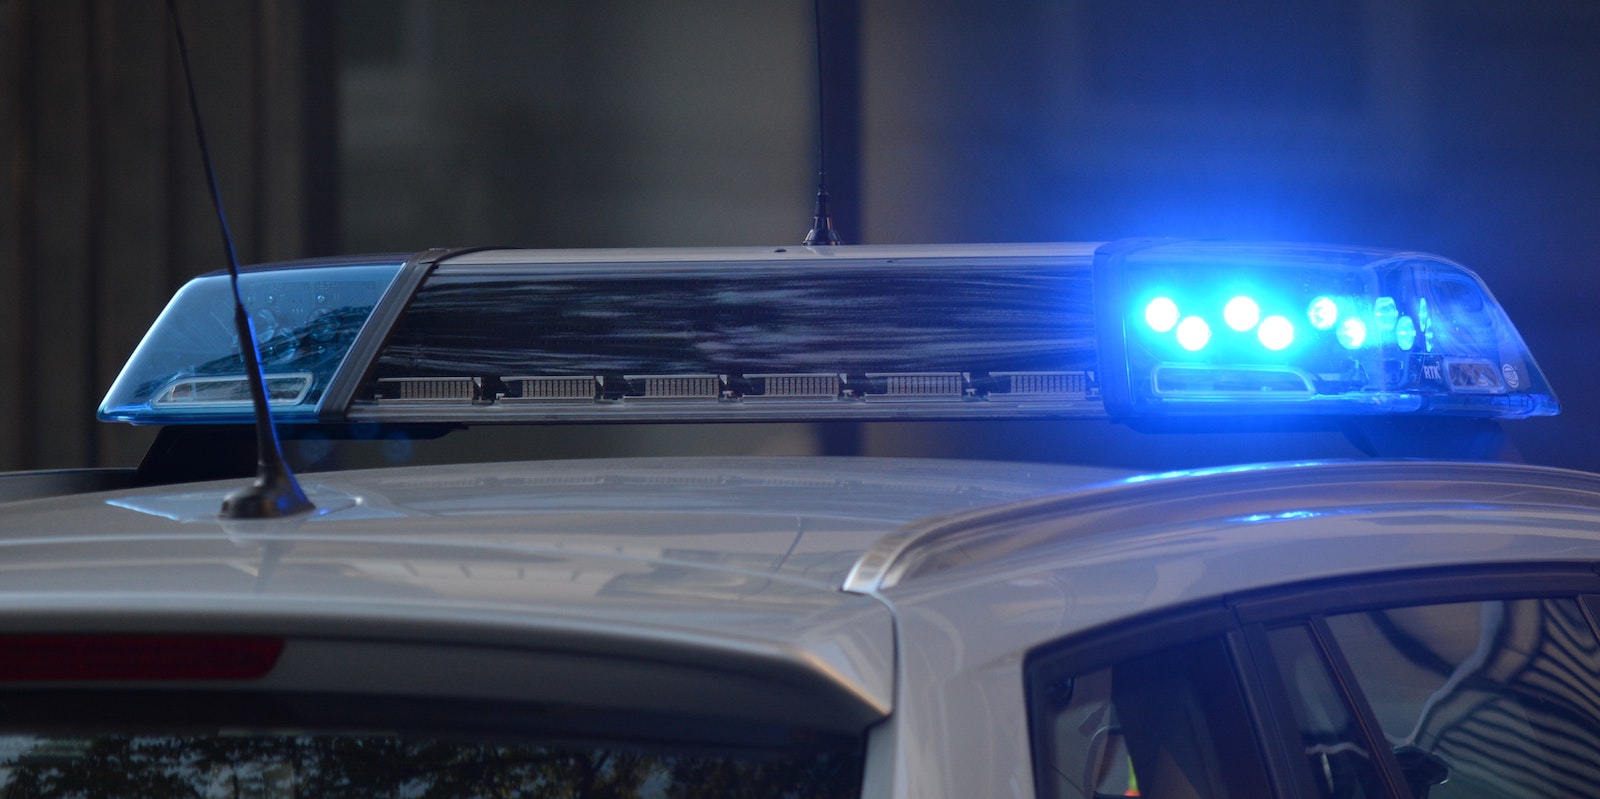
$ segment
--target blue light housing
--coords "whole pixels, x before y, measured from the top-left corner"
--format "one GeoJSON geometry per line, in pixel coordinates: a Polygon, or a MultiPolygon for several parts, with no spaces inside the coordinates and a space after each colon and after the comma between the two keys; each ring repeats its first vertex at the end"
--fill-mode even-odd
{"type": "MultiPolygon", "coordinates": [[[[241,289],[255,325],[269,397],[276,419],[285,422],[316,422],[323,396],[376,305],[402,269],[399,263],[375,265],[369,263],[253,271],[241,273],[241,289]]],[[[101,420],[141,424],[248,423],[252,418],[250,397],[233,322],[233,299],[227,275],[215,274],[195,278],[177,293],[130,358],[97,411],[101,420]]]]}
{"type": "Polygon", "coordinates": [[[1477,276],[1453,262],[1429,255],[1318,247],[1146,241],[1102,246],[1095,258],[1096,321],[1102,368],[1102,393],[1113,416],[1282,413],[1299,414],[1427,413],[1508,418],[1556,414],[1560,406],[1509,319],[1477,276]],[[1143,310],[1157,291],[1191,314],[1172,333],[1124,321],[1143,310]],[[1227,323],[1210,329],[1202,347],[1184,335],[1184,325],[1208,315],[1227,323]]]}

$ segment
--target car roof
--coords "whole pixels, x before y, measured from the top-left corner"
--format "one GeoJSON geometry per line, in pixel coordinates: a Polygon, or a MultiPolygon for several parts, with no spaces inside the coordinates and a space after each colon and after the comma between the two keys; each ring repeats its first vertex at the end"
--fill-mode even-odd
{"type": "Polygon", "coordinates": [[[1519,464],[1374,460],[1256,465],[1152,475],[908,526],[883,540],[846,583],[849,589],[879,594],[902,610],[926,603],[966,615],[976,603],[992,609],[1039,608],[1024,622],[966,625],[976,632],[967,642],[973,659],[996,658],[1148,614],[1234,599],[1284,587],[1346,584],[1353,578],[1489,569],[1590,568],[1600,563],[1600,475],[1519,464]]]}
{"type": "Polygon", "coordinates": [[[1003,584],[1005,574],[1047,566],[1090,575],[1163,564],[1204,564],[1192,580],[1151,593],[1110,592],[1095,615],[1076,619],[1060,634],[1175,602],[1351,573],[1490,562],[1600,560],[1600,475],[1513,464],[1374,460],[1256,465],[1144,475],[1108,468],[923,459],[859,458],[688,457],[476,464],[307,474],[303,483],[321,511],[308,518],[283,522],[229,522],[216,517],[217,503],[236,483],[222,482],[134,489],[8,503],[0,546],[0,593],[68,606],[96,595],[202,610],[221,598],[240,607],[290,606],[349,616],[422,612],[473,620],[557,617],[623,636],[670,629],[704,638],[799,640],[807,619],[849,601],[843,591],[894,597],[938,586],[1003,584]]]}
{"type": "MultiPolygon", "coordinates": [[[[530,552],[556,551],[615,561],[622,571],[644,564],[675,563],[692,570],[762,573],[783,583],[827,591],[837,590],[857,559],[890,530],[929,516],[992,506],[1122,478],[1133,473],[1111,468],[925,459],[817,457],[662,457],[415,466],[303,474],[302,480],[321,511],[296,523],[291,540],[296,547],[318,541],[348,540],[379,558],[405,558],[405,544],[422,541],[470,559],[473,547],[515,546],[530,552]]],[[[12,503],[0,545],[7,550],[0,572],[28,562],[30,550],[67,552],[81,542],[112,542],[134,548],[165,541],[193,544],[196,550],[245,528],[217,517],[218,499],[237,484],[222,481],[116,491],[12,503]]]]}
{"type": "Polygon", "coordinates": [[[0,618],[15,629],[155,629],[208,632],[248,629],[279,634],[384,636],[493,645],[554,647],[648,659],[675,658],[729,668],[804,671],[808,680],[830,682],[879,713],[887,711],[893,683],[891,622],[880,600],[840,590],[855,561],[887,533],[920,517],[1006,503],[1121,477],[1123,471],[1057,466],[853,458],[655,458],[397,468],[301,475],[318,513],[285,521],[228,522],[215,514],[219,503],[238,483],[227,481],[111,491],[0,504],[0,618]]]}

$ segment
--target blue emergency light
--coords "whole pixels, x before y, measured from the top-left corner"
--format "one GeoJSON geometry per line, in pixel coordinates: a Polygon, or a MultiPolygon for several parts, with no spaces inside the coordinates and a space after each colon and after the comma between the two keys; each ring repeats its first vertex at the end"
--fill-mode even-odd
{"type": "MultiPolygon", "coordinates": [[[[269,270],[252,270],[241,275],[241,289],[258,338],[268,398],[280,422],[316,422],[326,390],[340,373],[353,342],[400,272],[401,263],[348,262],[315,266],[291,265],[269,270]]],[[[99,409],[99,419],[147,424],[252,424],[251,399],[233,323],[233,296],[225,273],[195,278],[178,291],[128,361],[99,409]]]]}
{"type": "Polygon", "coordinates": [[[1126,242],[1104,246],[1096,253],[1094,277],[1103,395],[1112,415],[1215,413],[1440,413],[1471,416],[1518,417],[1554,414],[1560,407],[1515,329],[1479,277],[1457,264],[1434,256],[1341,248],[1180,242],[1126,242]]]}

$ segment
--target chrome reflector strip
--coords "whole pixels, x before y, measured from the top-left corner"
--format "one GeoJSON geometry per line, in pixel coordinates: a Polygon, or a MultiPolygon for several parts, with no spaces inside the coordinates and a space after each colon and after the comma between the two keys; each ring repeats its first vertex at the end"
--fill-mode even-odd
{"type": "Polygon", "coordinates": [[[745,395],[746,399],[758,400],[767,399],[832,399],[840,396],[844,381],[840,374],[757,374],[744,376],[758,392],[745,395]]]}
{"type": "Polygon", "coordinates": [[[1089,394],[1089,375],[1085,372],[1011,372],[996,373],[992,376],[1001,381],[1000,387],[990,392],[992,396],[1010,399],[1085,399],[1089,394]]]}
{"type": "MultiPolygon", "coordinates": [[[[959,399],[965,394],[965,380],[961,373],[914,373],[912,374],[868,374],[868,379],[884,379],[884,398],[893,399],[959,399]]],[[[877,396],[869,395],[868,400],[881,399],[877,396]]]]}
{"type": "Polygon", "coordinates": [[[642,389],[642,394],[637,397],[630,396],[629,399],[715,399],[721,395],[721,379],[716,375],[659,376],[653,375],[637,376],[629,375],[624,378],[637,390],[642,389]]]}
{"type": "Polygon", "coordinates": [[[473,378],[446,377],[442,378],[396,378],[379,380],[379,401],[392,400],[412,402],[471,402],[475,396],[473,378]]]}
{"type": "Polygon", "coordinates": [[[573,377],[510,376],[502,379],[509,392],[500,398],[505,402],[588,402],[596,400],[603,381],[592,376],[573,377]]]}

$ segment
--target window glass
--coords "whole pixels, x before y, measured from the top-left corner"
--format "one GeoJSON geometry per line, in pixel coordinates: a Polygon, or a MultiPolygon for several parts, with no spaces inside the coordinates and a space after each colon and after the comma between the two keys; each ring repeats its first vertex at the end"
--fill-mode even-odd
{"type": "Polygon", "coordinates": [[[304,797],[404,797],[411,799],[458,797],[707,797],[783,796],[815,798],[856,796],[859,790],[861,761],[857,753],[680,752],[620,747],[467,742],[462,740],[356,735],[265,734],[236,732],[200,735],[0,736],[0,796],[13,797],[251,797],[261,799],[304,797]]]}
{"type": "Polygon", "coordinates": [[[1330,617],[1326,620],[1414,790],[1433,798],[1592,795],[1600,781],[1600,648],[1575,599],[1548,599],[1480,602],[1403,608],[1330,617]]]}
{"type": "Polygon", "coordinates": [[[1045,679],[1034,693],[1044,704],[1035,711],[1047,714],[1045,755],[1052,769],[1048,787],[1057,799],[1117,796],[1172,797],[1259,797],[1270,793],[1228,652],[1220,639],[1211,639],[1126,660],[1112,667],[1080,675],[1045,679]]]}
{"type": "Polygon", "coordinates": [[[1380,774],[1380,768],[1345,699],[1334,683],[1326,664],[1308,629],[1303,626],[1270,631],[1267,635],[1279,673],[1290,697],[1290,702],[1314,783],[1321,797],[1378,797],[1386,794],[1380,774]]]}

